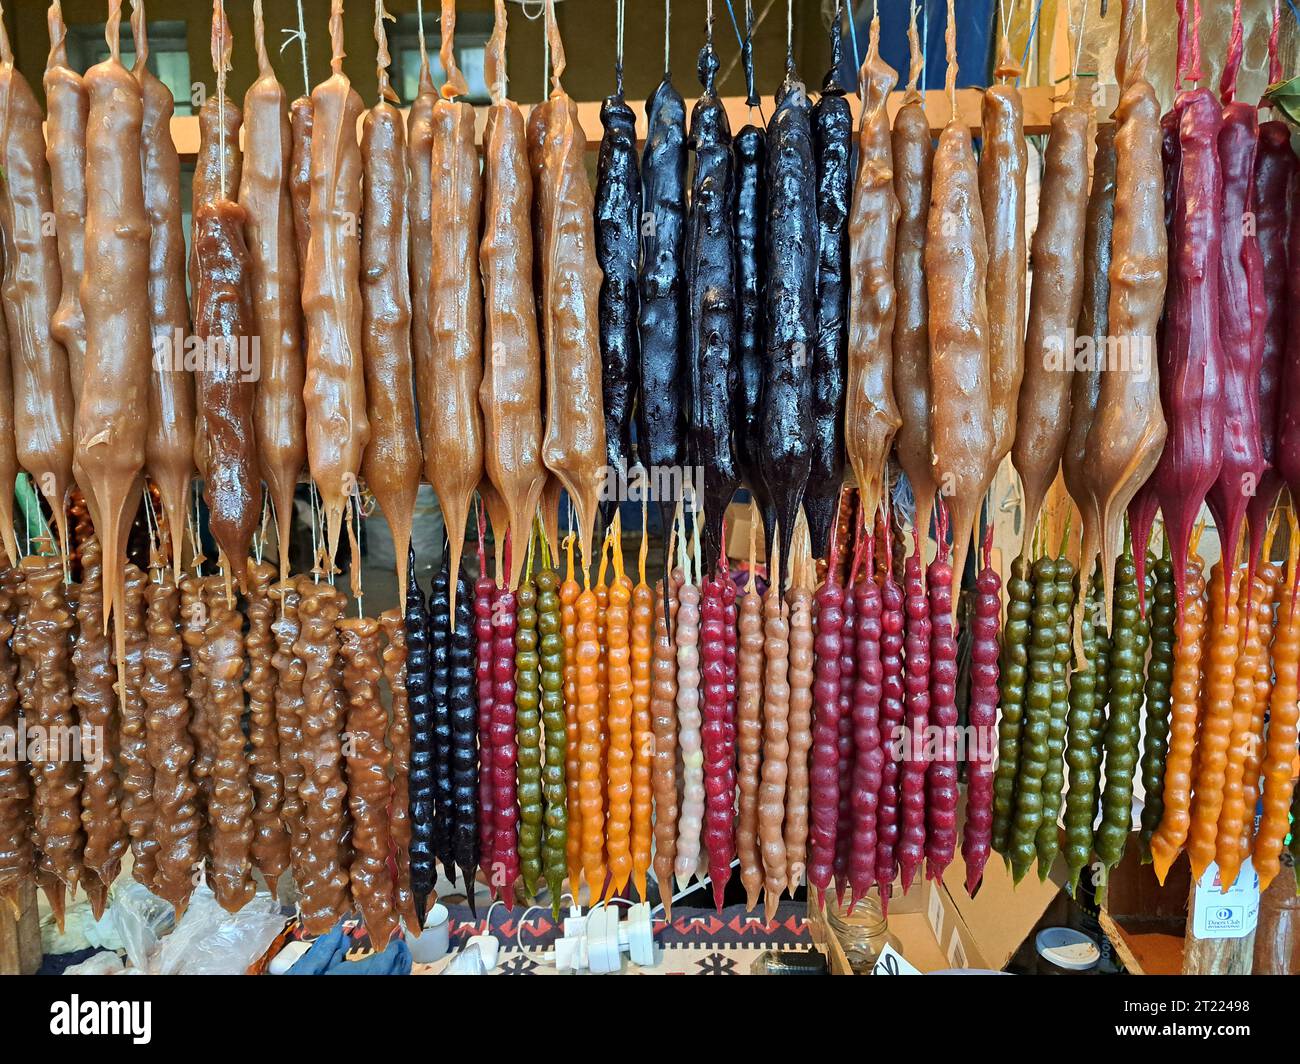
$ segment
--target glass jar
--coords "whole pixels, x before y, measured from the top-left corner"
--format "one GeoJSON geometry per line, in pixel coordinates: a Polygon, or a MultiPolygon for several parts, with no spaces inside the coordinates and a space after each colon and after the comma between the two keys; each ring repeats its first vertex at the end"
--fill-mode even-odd
{"type": "Polygon", "coordinates": [[[869,974],[885,946],[890,942],[887,919],[882,911],[879,893],[874,887],[865,897],[855,903],[846,898],[841,904],[832,888],[826,892],[826,919],[831,932],[835,935],[844,951],[850,966],[855,974],[869,974]]]}

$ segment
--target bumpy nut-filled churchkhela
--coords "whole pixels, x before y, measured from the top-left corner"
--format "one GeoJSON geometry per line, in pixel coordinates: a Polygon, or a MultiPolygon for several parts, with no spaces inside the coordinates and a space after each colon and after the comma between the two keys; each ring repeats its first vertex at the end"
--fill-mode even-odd
{"type": "Polygon", "coordinates": [[[87,763],[82,784],[82,824],[86,834],[85,865],[105,884],[111,884],[116,877],[126,845],[126,829],[121,810],[122,793],[118,770],[117,698],[114,689],[115,673],[110,642],[104,632],[102,598],[102,557],[97,539],[92,535],[79,547],[82,573],[76,608],[77,629],[72,650],[74,685],[72,695],[83,736],[100,742],[97,761],[87,763]]]}
{"type": "Polygon", "coordinates": [[[303,742],[302,726],[304,662],[295,655],[294,646],[301,632],[298,616],[299,595],[293,578],[274,584],[269,592],[278,609],[271,629],[276,643],[271,665],[276,669],[275,712],[283,790],[280,814],[290,838],[290,863],[296,881],[304,864],[308,844],[303,805],[299,790],[304,773],[301,755],[303,742]]]}
{"type": "Polygon", "coordinates": [[[147,68],[148,49],[143,2],[133,4],[131,19],[136,55],[132,72],[140,82],[143,101],[141,139],[145,213],[149,223],[149,320],[152,339],[148,421],[145,443],[145,471],[158,488],[170,533],[175,577],[179,581],[185,521],[195,463],[194,447],[195,415],[193,375],[177,362],[179,338],[184,336],[189,324],[188,299],[185,287],[185,240],[180,199],[180,161],[169,127],[175,104],[169,88],[147,68]],[[161,350],[171,354],[169,360],[156,357],[161,350]]]}
{"type": "Polygon", "coordinates": [[[536,196],[540,206],[542,240],[537,250],[541,261],[542,331],[546,365],[545,387],[547,414],[542,460],[567,491],[576,513],[584,570],[589,564],[596,505],[603,481],[606,449],[597,318],[600,271],[594,255],[593,196],[586,174],[586,143],[575,104],[560,84],[566,61],[554,13],[553,0],[547,0],[547,31],[552,57],[552,94],[542,106],[545,131],[536,196]]]}
{"type": "MultiPolygon", "coordinates": [[[[195,218],[201,205],[223,197],[234,198],[242,180],[243,155],[240,145],[242,114],[239,108],[226,94],[220,92],[207,97],[199,111],[199,142],[192,182],[191,217],[195,218]]],[[[191,243],[188,261],[191,300],[196,300],[198,276],[197,248],[191,243]]],[[[214,36],[213,47],[219,44],[214,36]]],[[[214,63],[220,62],[214,54],[214,63]]]]}
{"type": "Polygon", "coordinates": [[[67,354],[49,329],[61,292],[56,235],[45,221],[53,216],[53,203],[43,135],[41,110],[28,83],[15,68],[6,28],[0,18],[0,168],[5,176],[0,188],[0,231],[4,246],[4,272],[0,295],[8,328],[13,388],[14,433],[18,463],[31,475],[53,510],[60,544],[68,542],[64,500],[72,481],[73,435],[73,405],[67,354]]]}
{"type": "Polygon", "coordinates": [[[952,515],[953,572],[962,572],[978,512],[996,466],[989,369],[988,324],[985,283],[988,260],[984,222],[980,210],[977,173],[970,133],[957,116],[955,102],[956,59],[954,17],[949,0],[947,91],[954,115],[941,134],[934,154],[932,188],[924,259],[929,298],[929,332],[932,395],[940,398],[932,407],[933,473],[952,515]]]}
{"type": "Polygon", "coordinates": [[[363,121],[361,146],[364,174],[362,242],[361,246],[362,346],[371,437],[363,459],[362,472],[382,511],[393,535],[399,599],[404,608],[408,550],[423,462],[417,430],[411,354],[411,299],[407,258],[408,246],[406,152],[402,115],[390,100],[396,99],[387,79],[388,51],[383,25],[384,11],[381,3],[377,8],[375,26],[380,98],[363,121]]]}
{"type": "Polygon", "coordinates": [[[892,138],[892,153],[895,191],[899,207],[894,266],[896,309],[893,339],[893,388],[901,419],[896,439],[896,453],[912,487],[916,505],[915,525],[920,529],[922,542],[928,534],[936,486],[932,467],[927,282],[923,265],[930,191],[933,140],[917,81],[923,65],[914,3],[909,31],[909,81],[902,106],[895,117],[892,138]]]}
{"type": "Polygon", "coordinates": [[[810,470],[804,496],[804,508],[809,525],[814,557],[825,557],[843,481],[846,424],[846,352],[850,291],[847,277],[850,267],[850,203],[853,178],[851,171],[853,139],[852,112],[837,77],[841,59],[842,4],[837,2],[830,28],[832,49],[831,64],[811,116],[816,171],[815,188],[818,234],[815,328],[811,361],[812,454],[810,470]]]}
{"type": "Polygon", "coordinates": [[[144,655],[148,638],[144,598],[147,575],[132,563],[128,563],[123,574],[123,595],[118,626],[125,636],[125,653],[120,674],[125,676],[124,693],[120,700],[120,759],[123,770],[122,788],[123,792],[122,813],[130,839],[134,862],[132,873],[137,881],[152,890],[156,884],[158,837],[155,829],[156,809],[154,794],[154,772],[148,757],[147,708],[141,696],[144,676],[144,655]]]}
{"type": "Polygon", "coordinates": [[[805,90],[796,73],[792,49],[787,51],[785,76],[777,95],[776,109],[768,127],[767,271],[762,441],[759,470],[773,503],[773,521],[764,523],[768,558],[773,557],[778,529],[780,544],[774,576],[779,598],[783,590],[781,565],[788,565],[795,524],[811,466],[812,445],[807,430],[811,415],[811,385],[808,348],[814,341],[818,231],[816,207],[809,193],[815,177],[813,145],[805,90]]]}
{"type": "MultiPolygon", "coordinates": [[[[484,423],[484,462],[486,473],[507,511],[507,528],[493,530],[498,542],[503,544],[508,531],[516,544],[523,544],[547,475],[541,461],[541,358],[533,290],[533,235],[529,217],[532,188],[523,115],[518,106],[506,98],[506,27],[505,0],[497,0],[495,29],[486,49],[485,66],[492,97],[484,133],[483,232],[479,253],[484,303],[484,365],[479,397],[484,423]]],[[[512,551],[508,586],[515,587],[527,552],[518,548],[512,551]]]]}
{"type": "Polygon", "coordinates": [[[145,590],[147,605],[146,627],[148,639],[143,658],[144,676],[141,692],[147,711],[147,757],[153,771],[154,831],[157,841],[155,891],[178,910],[184,909],[194,885],[194,873],[201,856],[197,788],[190,773],[194,747],[188,728],[190,713],[181,670],[183,643],[178,626],[179,592],[165,558],[153,558],[152,577],[145,590]]]}
{"type": "Polygon", "coordinates": [[[294,490],[306,460],[303,399],[304,367],[302,348],[299,272],[289,180],[292,145],[286,93],[271,68],[265,46],[262,1],[254,4],[254,34],[259,74],[245,95],[243,115],[246,155],[239,186],[239,203],[248,213],[246,232],[249,252],[253,323],[260,341],[260,371],[255,390],[253,414],[259,469],[275,516],[281,580],[288,578],[294,490]]]}
{"type": "Polygon", "coordinates": [[[327,524],[327,548],[330,559],[334,559],[349,497],[355,495],[362,455],[371,434],[366,407],[361,335],[360,256],[361,158],[355,131],[364,105],[342,71],[343,49],[342,0],[332,0],[330,18],[332,76],[312,91],[313,113],[309,219],[310,237],[303,277],[303,303],[307,327],[307,366],[305,392],[308,463],[321,495],[327,524]]]}
{"type": "Polygon", "coordinates": [[[391,696],[392,719],[388,733],[392,754],[393,775],[389,825],[395,853],[396,875],[394,886],[394,907],[409,932],[418,935],[420,926],[411,885],[410,850],[412,827],[409,812],[409,776],[411,752],[411,721],[406,679],[406,641],[403,612],[398,610],[387,610],[378,618],[387,642],[382,652],[383,671],[391,696]]]}
{"type": "Polygon", "coordinates": [[[249,567],[249,590],[245,610],[248,623],[245,646],[249,669],[244,685],[249,708],[250,776],[255,802],[252,814],[254,833],[251,848],[253,862],[273,890],[281,875],[290,864],[290,842],[281,813],[284,783],[275,713],[276,674],[273,666],[274,640],[272,629],[275,607],[270,596],[270,588],[276,573],[276,568],[264,561],[253,561],[249,567]]]}
{"type": "MultiPolygon", "coordinates": [[[[426,373],[420,400],[425,472],[437,495],[449,537],[451,573],[458,572],[471,499],[483,474],[483,423],[478,399],[482,375],[482,310],[478,258],[474,253],[480,224],[481,178],[475,139],[473,106],[457,98],[469,90],[454,58],[455,0],[442,0],[440,57],[447,79],[431,111],[431,161],[432,263],[427,299],[433,373],[426,373]]],[[[456,587],[450,585],[450,612],[455,615],[456,587]]]]}
{"type": "MultiPolygon", "coordinates": [[[[610,477],[625,479],[632,462],[632,414],[637,392],[637,373],[639,366],[638,299],[637,279],[640,254],[641,189],[636,148],[636,119],[624,98],[622,51],[623,3],[618,3],[619,50],[615,65],[616,91],[603,101],[600,113],[603,135],[600,148],[595,193],[596,257],[602,272],[598,311],[607,458],[610,477]]],[[[611,520],[615,500],[611,497],[601,506],[605,521],[611,520]]]]}
{"type": "Polygon", "coordinates": [[[304,773],[299,789],[307,835],[307,849],[299,879],[304,926],[310,934],[326,934],[348,906],[349,873],[343,866],[346,826],[346,799],[341,742],[343,707],[336,669],[338,646],[336,626],[343,604],[343,594],[331,585],[300,576],[298,583],[301,632],[293,653],[306,663],[303,685],[302,760],[304,773]]]}
{"type": "Polygon", "coordinates": [[[845,421],[846,446],[860,491],[862,511],[871,520],[881,504],[885,469],[892,440],[901,423],[893,386],[893,340],[895,317],[895,230],[900,211],[893,184],[892,146],[886,102],[897,75],[879,56],[879,16],[871,22],[868,55],[860,73],[863,112],[858,137],[858,167],[849,222],[850,246],[850,314],[845,421]]]}
{"type": "Polygon", "coordinates": [[[348,704],[346,730],[351,739],[347,761],[348,800],[352,816],[354,855],[350,870],[353,896],[377,949],[387,944],[399,926],[393,904],[393,884],[388,864],[391,842],[388,813],[392,790],[388,775],[391,759],[386,743],[387,712],[378,695],[381,671],[379,622],[372,618],[350,618],[339,622],[340,647],[344,665],[343,680],[348,704]]]}
{"type": "Polygon", "coordinates": [[[48,116],[46,126],[46,157],[49,165],[62,285],[58,306],[50,322],[50,334],[67,352],[74,410],[80,398],[85,348],[85,320],[81,310],[80,283],[83,270],[86,203],[85,169],[86,133],[89,105],[83,78],[68,65],[66,31],[59,0],[53,0],[47,12],[51,47],[43,80],[48,116]]]}
{"type": "MultiPolygon", "coordinates": [[[[19,890],[32,875],[34,868],[34,854],[30,837],[32,788],[27,764],[19,760],[0,759],[0,902],[7,903],[11,912],[17,915],[19,890]]],[[[15,656],[8,643],[14,634],[15,592],[14,569],[8,569],[0,583],[0,728],[17,729],[19,722],[15,656]]]]}
{"type": "Polygon", "coordinates": [[[200,654],[206,675],[213,730],[212,786],[207,809],[210,832],[212,887],[218,903],[229,912],[236,912],[253,897],[255,886],[252,874],[251,848],[254,835],[254,799],[249,780],[249,769],[241,720],[244,708],[245,648],[240,614],[228,605],[226,597],[217,589],[210,599],[211,619],[200,654]]]}
{"type": "MultiPolygon", "coordinates": [[[[994,83],[982,95],[982,149],[979,165],[979,194],[988,252],[986,283],[990,398],[994,444],[990,461],[993,469],[1009,451],[1018,430],[1018,398],[1025,368],[1024,331],[1026,300],[1025,188],[1027,151],[1023,128],[1023,104],[1016,84],[1022,71],[1012,58],[1006,34],[1001,35],[994,83]]],[[[954,522],[954,533],[961,530],[954,522]]]]}
{"type": "Polygon", "coordinates": [[[689,142],[694,158],[692,189],[685,258],[689,328],[690,425],[688,451],[690,464],[703,469],[703,557],[711,560],[720,557],[723,514],[741,480],[735,462],[731,428],[732,383],[735,374],[736,304],[731,135],[725,109],[716,92],[715,81],[719,63],[712,44],[712,26],[709,22],[705,47],[700,51],[699,70],[703,91],[692,112],[689,142]]]}
{"type": "MultiPolygon", "coordinates": [[[[86,323],[86,345],[82,394],[76,413],[74,434],[77,471],[104,554],[103,597],[105,614],[121,609],[126,538],[139,502],[145,454],[151,340],[147,291],[150,227],[145,211],[141,166],[142,92],[138,82],[119,60],[119,5],[111,3],[106,34],[111,55],[86,73],[85,81],[89,102],[86,163],[87,207],[81,301],[86,323]]],[[[124,633],[121,617],[115,623],[119,678],[123,675],[124,633]]]]}
{"type": "MultiPolygon", "coordinates": [[[[29,710],[24,705],[29,727],[39,726],[48,738],[63,735],[76,726],[71,695],[68,632],[73,624],[64,593],[62,561],[58,556],[28,556],[22,563],[28,609],[22,625],[25,654],[30,658],[32,690],[29,710]]],[[[32,839],[39,853],[38,868],[50,878],[45,889],[61,925],[63,887],[75,889],[83,874],[84,837],[80,810],[81,770],[76,761],[60,758],[60,741],[46,743],[45,759],[32,763],[34,821],[32,839]]]]}
{"type": "Polygon", "coordinates": [[[288,176],[293,217],[293,226],[297,264],[300,276],[306,265],[310,234],[311,151],[314,120],[313,108],[309,84],[306,88],[308,94],[297,98],[290,104],[290,136],[291,140],[290,167],[288,176]]]}
{"type": "Polygon", "coordinates": [[[1074,350],[1069,341],[1081,307],[1083,278],[1081,271],[1087,202],[1087,135],[1089,115],[1082,107],[1070,104],[1053,113],[1040,194],[1040,220],[1033,237],[1032,252],[1034,267],[1028,327],[1024,342],[1024,372],[1017,405],[1017,424],[1011,454],[1022,482],[1024,498],[1023,553],[1030,540],[1048,489],[1054,480],[1069,430],[1069,409],[1074,350]]]}
{"type": "Polygon", "coordinates": [[[1165,295],[1167,240],[1164,222],[1164,192],[1160,148],[1159,103],[1145,75],[1148,51],[1143,39],[1125,66],[1120,103],[1116,110],[1116,185],[1108,309],[1108,335],[1127,338],[1131,350],[1147,351],[1146,372],[1102,372],[1096,413],[1086,443],[1086,480],[1100,518],[1099,543],[1086,532],[1081,569],[1090,570],[1099,546],[1101,551],[1107,616],[1111,615],[1115,560],[1120,553],[1124,516],[1130,502],[1154,469],[1167,432],[1154,362],[1149,358],[1165,295]]]}

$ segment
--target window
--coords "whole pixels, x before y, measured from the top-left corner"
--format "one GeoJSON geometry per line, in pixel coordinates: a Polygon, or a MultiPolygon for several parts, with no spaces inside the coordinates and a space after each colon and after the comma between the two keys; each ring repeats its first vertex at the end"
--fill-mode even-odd
{"type": "MultiPolygon", "coordinates": [[[[148,67],[171,91],[175,99],[175,114],[188,115],[195,113],[191,101],[190,61],[186,33],[186,22],[179,20],[163,20],[147,22],[149,50],[148,67]]],[[[70,65],[81,72],[109,57],[109,50],[105,37],[105,23],[85,23],[69,26],[67,41],[70,65]]],[[[122,27],[121,61],[130,69],[135,60],[135,53],[128,24],[123,20],[122,27]]]]}
{"type": "MultiPolygon", "coordinates": [[[[492,26],[492,14],[467,12],[457,15],[454,55],[469,87],[467,101],[474,104],[487,104],[490,98],[485,76],[485,53],[492,26]]],[[[392,82],[403,106],[409,106],[417,95],[420,65],[418,23],[416,14],[399,15],[389,33],[390,47],[393,57],[392,82]]],[[[437,56],[440,40],[440,29],[437,14],[426,12],[424,16],[424,30],[430,61],[430,71],[435,86],[439,87],[446,81],[437,56]]]]}

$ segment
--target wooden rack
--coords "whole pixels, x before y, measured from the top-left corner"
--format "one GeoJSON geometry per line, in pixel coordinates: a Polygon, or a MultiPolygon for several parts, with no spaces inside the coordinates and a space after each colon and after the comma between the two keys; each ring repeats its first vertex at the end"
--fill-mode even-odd
{"type": "MultiPolygon", "coordinates": [[[[1031,135],[1048,133],[1052,116],[1064,94],[1052,88],[1035,86],[1022,89],[1025,133],[1031,135]]],[[[723,100],[734,133],[750,122],[760,123],[771,117],[774,109],[773,96],[762,97],[759,109],[752,115],[743,97],[727,97],[723,100]]],[[[199,142],[198,118],[194,116],[175,116],[171,122],[172,135],[182,159],[194,160],[199,142]]],[[[982,89],[969,88],[957,90],[957,113],[976,136],[980,132],[981,123],[982,89]]],[[[600,102],[580,102],[576,107],[590,150],[597,150],[601,139],[600,102]]],[[[947,94],[940,89],[925,92],[925,108],[933,131],[937,134],[949,121],[951,110],[947,94]]],[[[646,128],[644,102],[630,99],[629,105],[636,116],[638,138],[644,140],[646,128]]],[[[487,106],[476,107],[476,135],[480,141],[486,124],[487,106]]],[[[891,120],[902,105],[904,93],[895,92],[890,95],[888,108],[891,120]]],[[[848,97],[856,123],[862,103],[854,94],[848,97]]]]}

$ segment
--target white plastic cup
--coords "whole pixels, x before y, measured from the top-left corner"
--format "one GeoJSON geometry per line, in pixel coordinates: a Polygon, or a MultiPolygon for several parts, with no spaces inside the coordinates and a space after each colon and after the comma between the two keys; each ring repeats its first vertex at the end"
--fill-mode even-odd
{"type": "Polygon", "coordinates": [[[431,964],[445,956],[449,949],[449,913],[445,906],[435,903],[426,914],[422,934],[408,938],[407,942],[414,962],[421,964],[431,964]]]}

